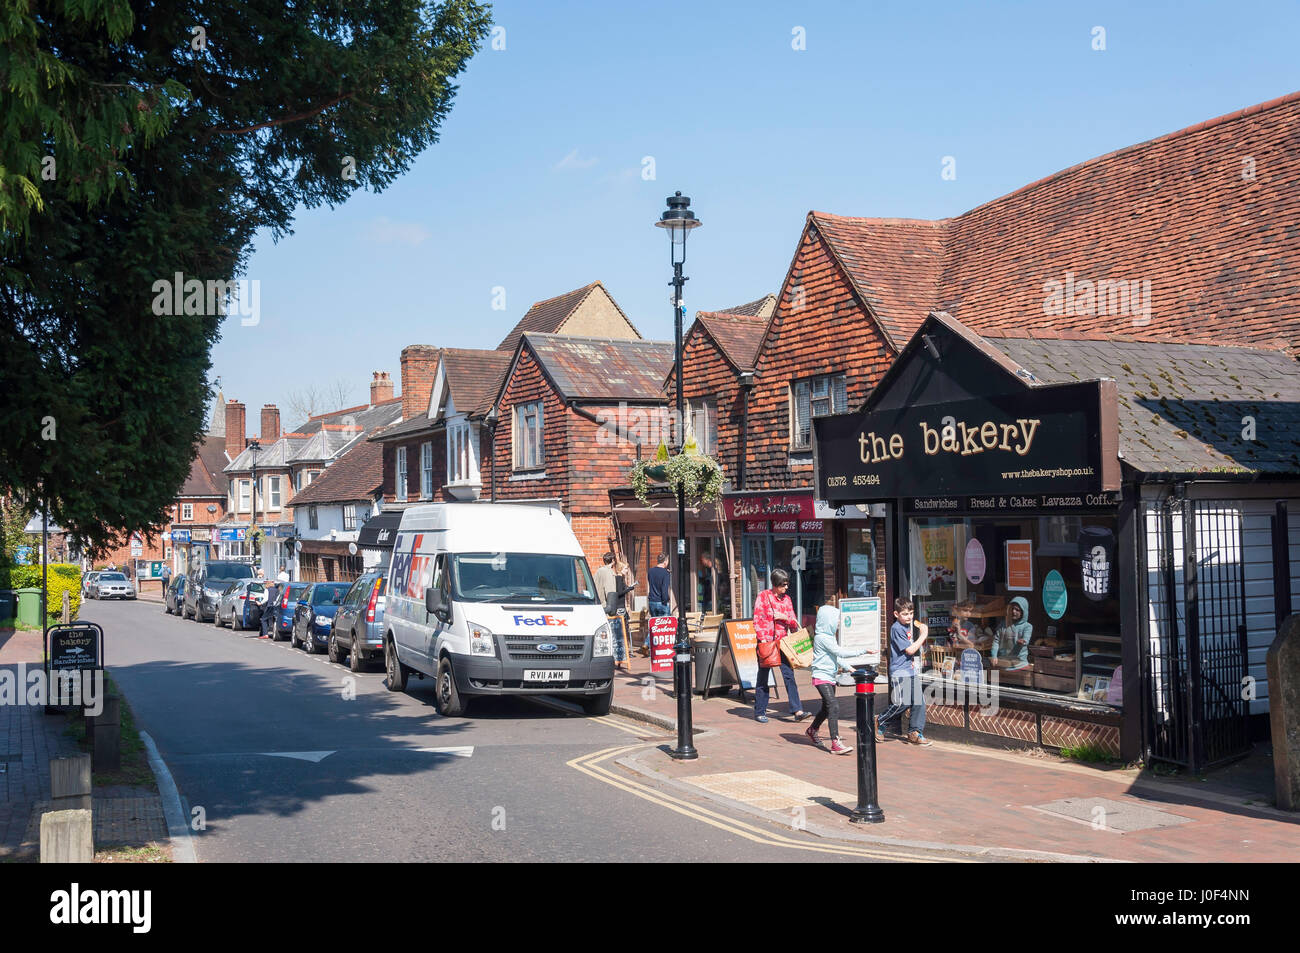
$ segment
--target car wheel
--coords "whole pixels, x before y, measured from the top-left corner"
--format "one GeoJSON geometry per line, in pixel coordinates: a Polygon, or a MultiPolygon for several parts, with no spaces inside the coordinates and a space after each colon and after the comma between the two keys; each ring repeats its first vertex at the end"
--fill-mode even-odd
{"type": "Polygon", "coordinates": [[[602,695],[582,698],[581,704],[586,714],[590,716],[601,716],[608,715],[611,707],[613,695],[613,688],[611,684],[610,689],[602,695]]]}
{"type": "Polygon", "coordinates": [[[309,655],[313,655],[317,652],[314,633],[312,631],[310,622],[304,631],[304,637],[302,641],[305,652],[309,655]]]}
{"type": "Polygon", "coordinates": [[[363,665],[360,653],[358,649],[355,633],[352,633],[349,654],[349,667],[352,672],[356,673],[362,671],[363,665]]]}
{"type": "Polygon", "coordinates": [[[401,692],[406,690],[408,672],[406,668],[397,657],[395,646],[391,640],[386,643],[385,658],[386,674],[385,685],[388,690],[394,692],[401,692]]]}
{"type": "Polygon", "coordinates": [[[445,717],[459,717],[465,713],[465,705],[458,692],[450,659],[443,655],[439,663],[436,682],[435,705],[439,713],[445,717]]]}
{"type": "Polygon", "coordinates": [[[334,664],[341,664],[341,659],[335,635],[332,631],[327,640],[327,653],[330,662],[334,664]]]}
{"type": "Polygon", "coordinates": [[[242,609],[237,612],[232,611],[231,622],[231,627],[232,631],[242,631],[246,628],[243,622],[243,611],[242,609]]]}

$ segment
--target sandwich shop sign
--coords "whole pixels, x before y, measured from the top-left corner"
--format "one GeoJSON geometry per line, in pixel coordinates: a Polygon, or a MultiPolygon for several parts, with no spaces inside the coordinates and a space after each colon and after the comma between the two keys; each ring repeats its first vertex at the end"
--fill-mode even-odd
{"type": "Polygon", "coordinates": [[[1118,488],[1118,463],[1114,453],[1113,419],[1103,405],[1115,395],[1111,382],[1087,381],[1081,383],[1029,389],[1022,393],[886,409],[815,420],[819,496],[830,503],[942,494],[1074,492],[1085,493],[1118,488]],[[1108,416],[1113,426],[1103,426],[1108,416]]]}

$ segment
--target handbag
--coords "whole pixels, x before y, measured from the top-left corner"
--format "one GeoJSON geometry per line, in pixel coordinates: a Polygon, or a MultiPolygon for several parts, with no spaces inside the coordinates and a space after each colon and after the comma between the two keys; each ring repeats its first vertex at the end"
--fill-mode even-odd
{"type": "Polygon", "coordinates": [[[787,635],[779,641],[780,650],[792,668],[810,668],[813,660],[813,641],[806,628],[801,627],[794,632],[787,635]]]}
{"type": "Polygon", "coordinates": [[[768,641],[759,641],[756,645],[756,649],[759,665],[764,668],[778,668],[781,663],[781,652],[779,643],[775,639],[768,641]]]}

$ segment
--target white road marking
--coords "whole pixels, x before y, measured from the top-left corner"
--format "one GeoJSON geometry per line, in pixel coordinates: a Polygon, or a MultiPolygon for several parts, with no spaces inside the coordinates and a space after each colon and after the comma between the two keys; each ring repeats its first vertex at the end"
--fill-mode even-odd
{"type": "Polygon", "coordinates": [[[474,746],[461,746],[457,747],[425,747],[405,749],[423,753],[434,753],[447,754],[459,757],[471,757],[475,751],[474,746]]]}
{"type": "Polygon", "coordinates": [[[285,752],[259,752],[257,753],[266,756],[290,758],[318,763],[322,760],[335,752],[333,749],[329,751],[285,752]]]}

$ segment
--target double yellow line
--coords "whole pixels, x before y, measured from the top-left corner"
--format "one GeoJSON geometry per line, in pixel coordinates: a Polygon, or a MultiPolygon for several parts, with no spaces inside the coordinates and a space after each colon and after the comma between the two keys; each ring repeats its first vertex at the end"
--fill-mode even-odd
{"type": "MultiPolygon", "coordinates": [[[[956,857],[939,857],[910,852],[907,848],[878,848],[852,845],[820,844],[785,836],[770,830],[732,818],[630,781],[602,767],[600,763],[653,743],[643,743],[609,748],[573,759],[567,765],[599,781],[679,814],[755,843],[798,850],[890,861],[935,862],[941,860],[954,860],[960,862],[975,862],[971,859],[956,857]]],[[[633,729],[602,719],[602,723],[633,733],[633,729]]]]}

